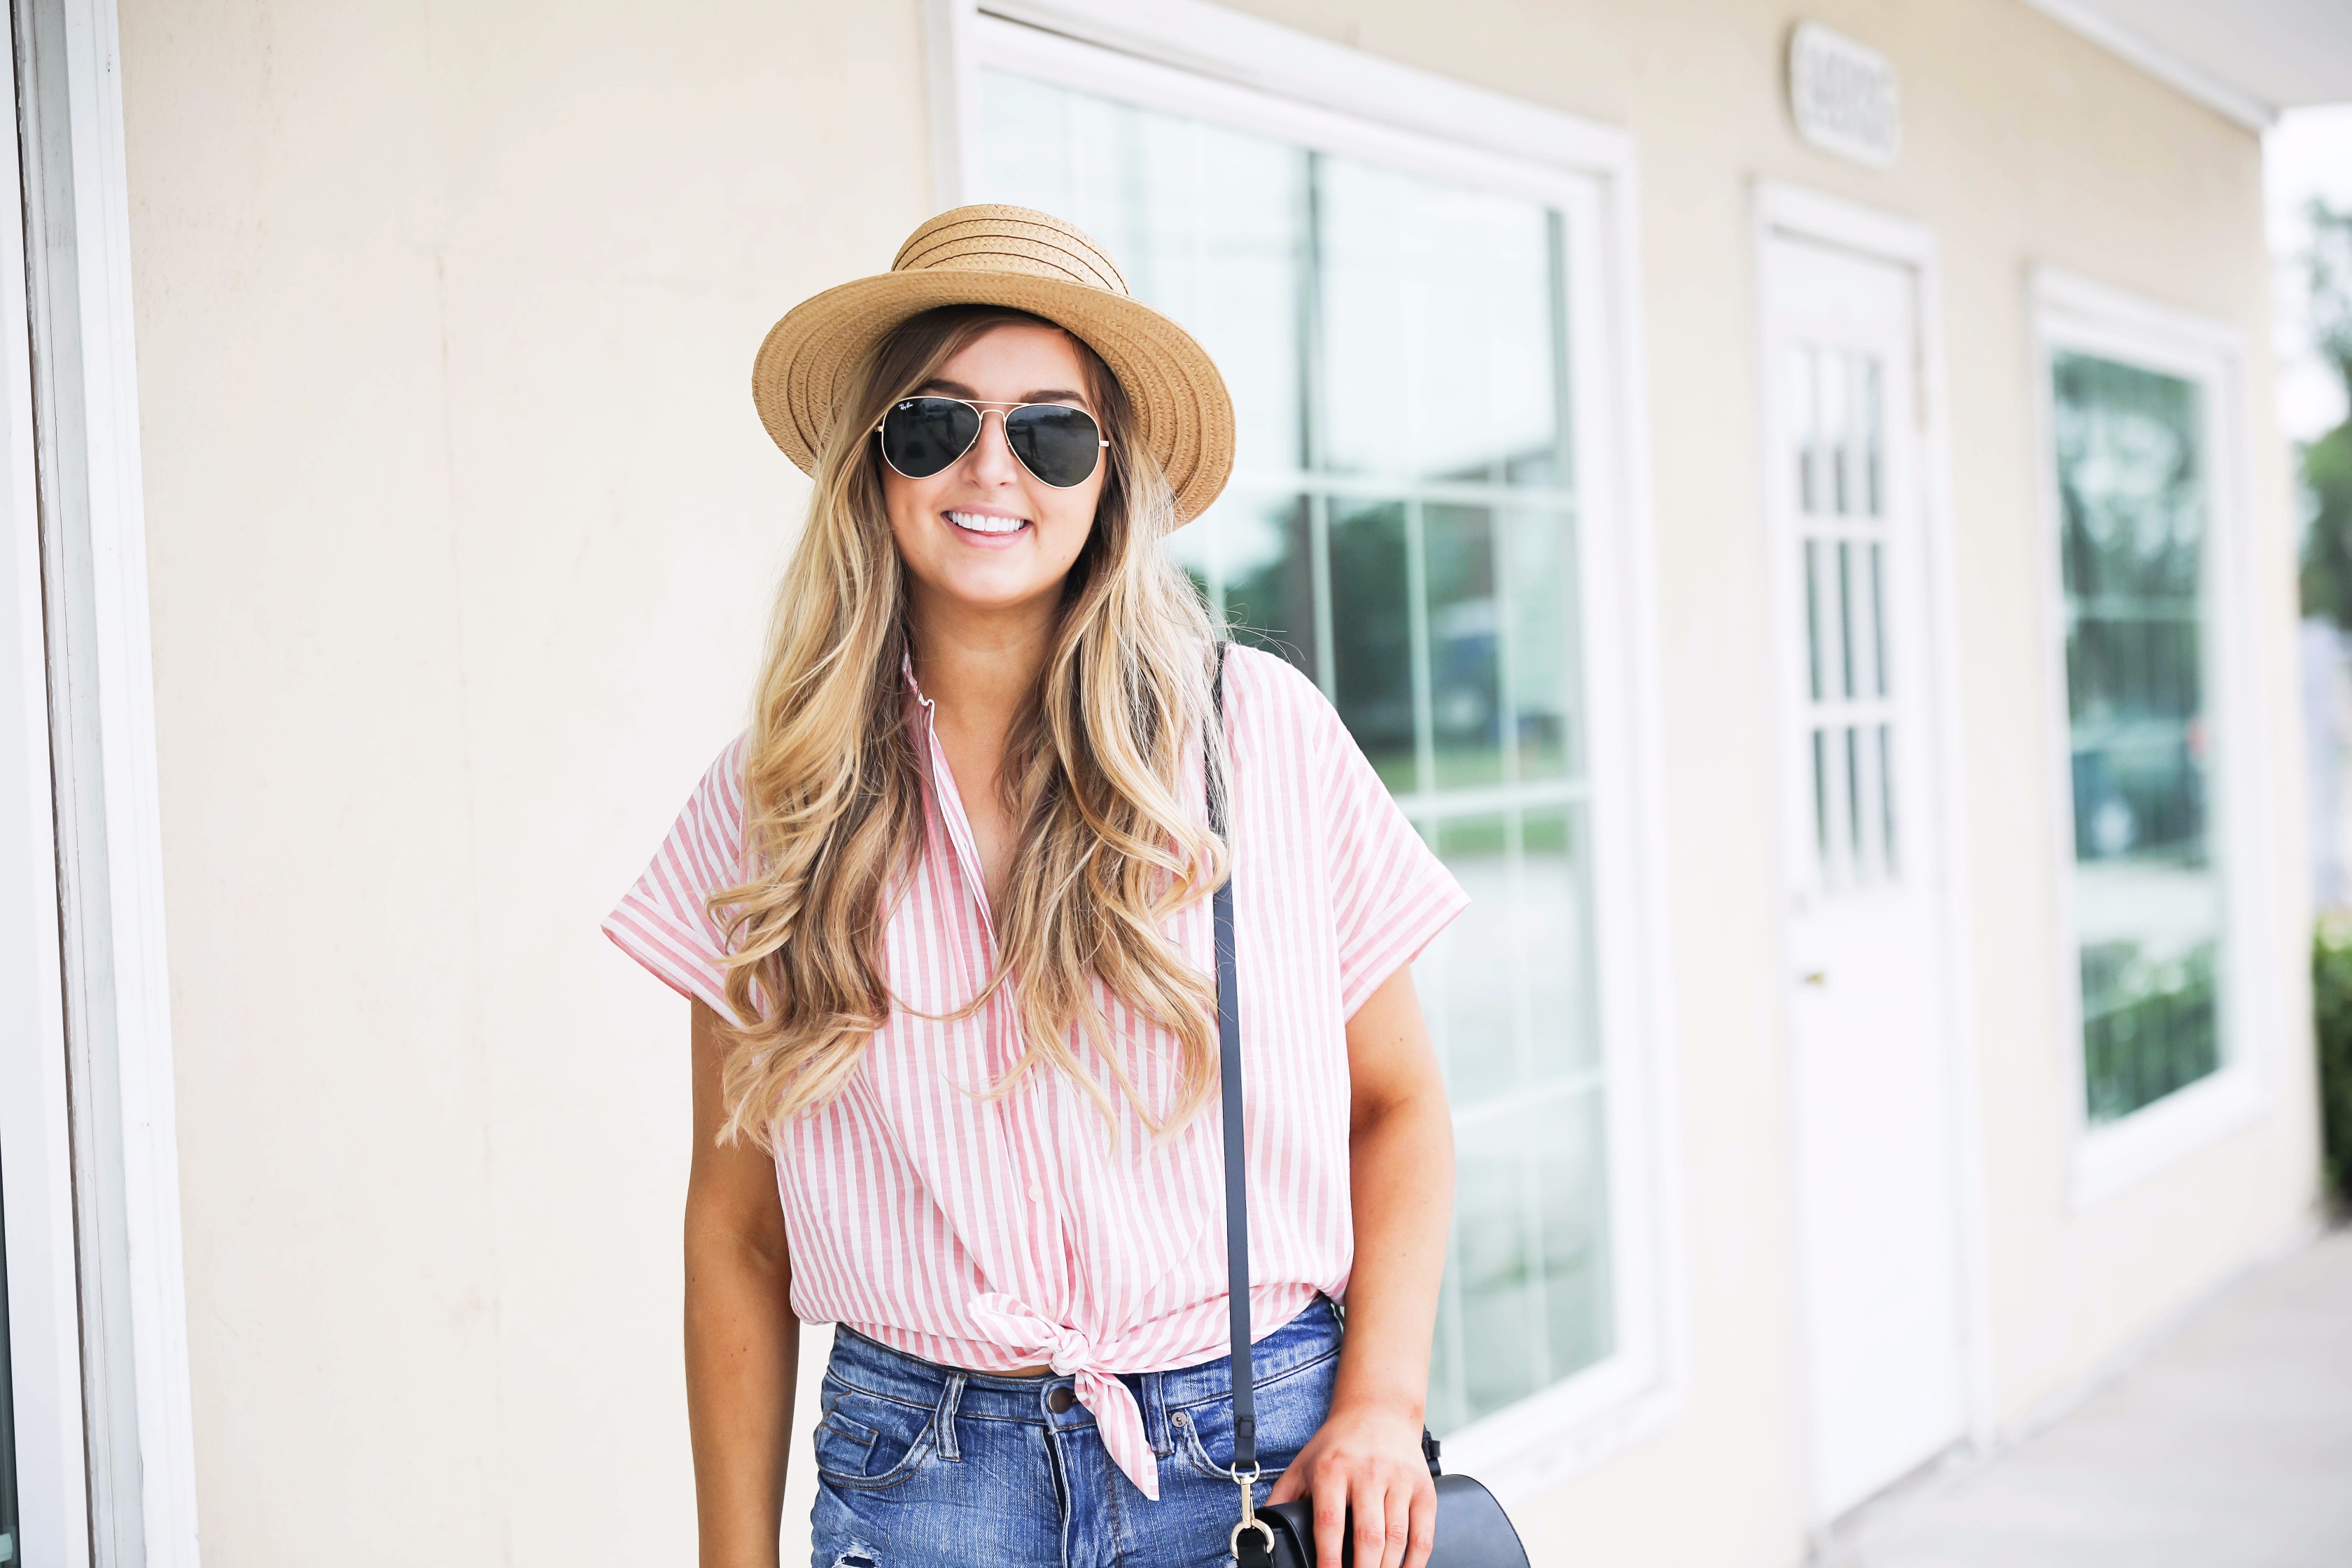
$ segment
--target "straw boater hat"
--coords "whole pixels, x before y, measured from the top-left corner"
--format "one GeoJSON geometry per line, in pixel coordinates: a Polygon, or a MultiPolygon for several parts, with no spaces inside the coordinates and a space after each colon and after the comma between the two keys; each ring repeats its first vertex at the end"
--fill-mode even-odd
{"type": "Polygon", "coordinates": [[[920,226],[901,247],[888,272],[837,286],[802,302],[771,329],[755,359],[751,389],[761,417],[774,441],[803,470],[813,474],[826,434],[866,354],[894,328],[921,311],[953,304],[992,304],[1025,310],[1058,324],[1095,350],[1124,388],[1135,412],[1135,439],[1158,460],[1174,493],[1179,521],[1195,519],[1223,489],[1233,463],[1234,423],[1230,396],[1213,359],[1183,328],[1133,298],[1117,267],[1099,246],[1074,226],[1042,212],[1011,205],[967,205],[939,215],[920,226]]]}

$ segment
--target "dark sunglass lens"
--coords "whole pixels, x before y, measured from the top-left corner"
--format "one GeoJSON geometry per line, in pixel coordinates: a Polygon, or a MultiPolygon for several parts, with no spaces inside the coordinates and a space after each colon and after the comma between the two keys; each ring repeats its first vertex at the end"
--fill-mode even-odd
{"type": "Polygon", "coordinates": [[[889,466],[907,478],[922,479],[938,474],[971,447],[979,431],[980,415],[971,405],[950,398],[919,397],[900,401],[892,406],[882,422],[882,447],[889,466]]]}
{"type": "Polygon", "coordinates": [[[1063,405],[1029,405],[1013,411],[1006,419],[1006,437],[1014,454],[1038,479],[1057,489],[1078,485],[1093,473],[1101,451],[1099,429],[1094,419],[1083,410],[1063,405]]]}

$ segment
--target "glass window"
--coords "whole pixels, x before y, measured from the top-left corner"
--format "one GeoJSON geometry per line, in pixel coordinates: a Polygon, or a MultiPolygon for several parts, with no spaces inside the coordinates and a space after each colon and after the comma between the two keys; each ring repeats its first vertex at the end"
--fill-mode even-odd
{"type": "Polygon", "coordinates": [[[2217,1070],[2222,1057],[2216,982],[2225,905],[2211,837],[2205,641],[2207,531],[2200,387],[2189,380],[2064,351],[2053,357],[2053,420],[2061,509],[2076,910],[2087,1108],[2094,1124],[2117,1120],[2217,1070]]]}
{"type": "Polygon", "coordinates": [[[1405,810],[1473,895],[1473,906],[1415,966],[1455,1108],[1461,1184],[1435,1345],[1429,1418],[1443,1432],[1513,1404],[1602,1359],[1615,1344],[1584,761],[1580,727],[1573,467],[1568,437],[1563,216],[1553,209],[1000,72],[982,73],[978,197],[1041,207],[1074,220],[1108,246],[1139,295],[1186,324],[1216,357],[1232,385],[1239,425],[1234,483],[1212,510],[1176,537],[1176,550],[1237,635],[1289,658],[1320,684],[1405,810]]]}
{"type": "Polygon", "coordinates": [[[1883,380],[1879,357],[1864,351],[1802,342],[1789,358],[1796,422],[1797,542],[1805,617],[1802,651],[1815,881],[1824,892],[1867,889],[1898,880],[1902,868],[1895,759],[1898,709],[1888,658],[1886,584],[1889,542],[1883,489],[1883,380]]]}

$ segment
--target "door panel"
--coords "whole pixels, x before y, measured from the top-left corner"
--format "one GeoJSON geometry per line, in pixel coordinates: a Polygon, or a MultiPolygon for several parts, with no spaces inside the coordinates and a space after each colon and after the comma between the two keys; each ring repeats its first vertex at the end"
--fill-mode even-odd
{"type": "Polygon", "coordinates": [[[1943,868],[1934,829],[1938,811],[1917,461],[1918,401],[1912,276],[1904,268],[1783,237],[1766,248],[1767,351],[1771,359],[1772,519],[1780,615],[1793,1111],[1814,1504],[1821,1518],[1841,1513],[1961,1437],[1965,1423],[1956,1154],[1941,921],[1943,868]]]}

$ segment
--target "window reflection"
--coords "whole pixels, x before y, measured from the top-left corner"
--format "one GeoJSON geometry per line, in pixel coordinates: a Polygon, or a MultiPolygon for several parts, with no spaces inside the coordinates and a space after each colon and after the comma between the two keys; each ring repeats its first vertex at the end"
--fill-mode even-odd
{"type": "Polygon", "coordinates": [[[1328,330],[1321,334],[1327,467],[1335,470],[1559,486],[1557,367],[1549,324],[1555,290],[1551,214],[1532,204],[1471,192],[1346,159],[1325,157],[1313,160],[1321,306],[1328,330]]]}
{"type": "Polygon", "coordinates": [[[1236,400],[1238,463],[1230,490],[1171,546],[1237,637],[1280,653],[1318,682],[1383,780],[1474,897],[1471,908],[1414,966],[1446,1075],[1464,1163],[1434,1353],[1430,1421],[1442,1432],[1505,1407],[1603,1358],[1613,1349],[1605,1147],[1577,651],[1575,517],[1569,452],[1563,218],[1547,208],[991,71],[979,159],[981,195],[1064,214],[1109,246],[1138,295],[1188,325],[1219,361],[1236,400]]]}
{"type": "Polygon", "coordinates": [[[1487,507],[1432,503],[1423,508],[1423,543],[1427,576],[1428,633],[1434,785],[1439,788],[1501,784],[1505,775],[1505,722],[1500,663],[1502,627],[1496,593],[1498,536],[1493,511],[1487,507]]]}
{"type": "Polygon", "coordinates": [[[2094,1121],[2119,1118],[2216,1070],[2221,1058],[2214,967],[2223,923],[2222,892],[2209,845],[2207,726],[2202,678],[2205,509],[2199,391],[2191,382],[2084,355],[2062,353],[2053,361],[2053,420],[2061,504],[2077,905],[2087,1103],[2094,1121]]]}
{"type": "Polygon", "coordinates": [[[1332,698],[1350,731],[1392,792],[1408,795],[1420,785],[1410,557],[1405,504],[1400,501],[1334,502],[1328,537],[1328,561],[1333,603],[1345,608],[1332,621],[1332,698]]]}

